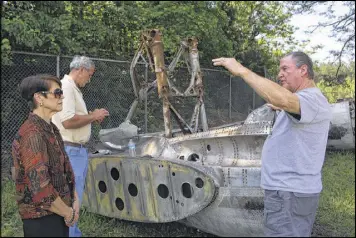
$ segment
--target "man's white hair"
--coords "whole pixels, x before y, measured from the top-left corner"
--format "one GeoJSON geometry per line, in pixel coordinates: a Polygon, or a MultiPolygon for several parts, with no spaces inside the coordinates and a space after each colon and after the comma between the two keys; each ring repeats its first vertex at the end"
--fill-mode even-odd
{"type": "Polygon", "coordinates": [[[82,67],[83,67],[88,70],[93,67],[95,67],[95,65],[93,61],[88,57],[84,56],[81,56],[75,55],[71,63],[70,64],[70,70],[74,69],[78,69],[82,67]]]}

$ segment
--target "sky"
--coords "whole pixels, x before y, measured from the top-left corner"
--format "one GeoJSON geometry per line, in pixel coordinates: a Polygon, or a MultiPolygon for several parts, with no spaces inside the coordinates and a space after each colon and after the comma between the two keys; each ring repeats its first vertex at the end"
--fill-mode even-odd
{"type": "MultiPolygon", "coordinates": [[[[308,26],[316,25],[320,21],[327,19],[317,14],[319,13],[315,13],[313,14],[300,14],[292,16],[291,20],[291,24],[295,26],[301,28],[294,33],[294,37],[301,42],[306,39],[310,39],[310,42],[305,49],[309,49],[313,46],[320,44],[324,46],[323,48],[318,50],[316,54],[309,55],[313,61],[322,61],[326,62],[329,55],[329,50],[339,50],[342,48],[342,44],[338,42],[330,36],[331,32],[331,27],[317,30],[312,34],[305,34],[304,31],[314,29],[308,26]]],[[[342,5],[342,2],[335,2],[335,15],[343,15],[348,12],[348,8],[342,5]]],[[[326,6],[322,5],[318,5],[315,9],[317,12],[320,12],[326,9],[326,6]]]]}

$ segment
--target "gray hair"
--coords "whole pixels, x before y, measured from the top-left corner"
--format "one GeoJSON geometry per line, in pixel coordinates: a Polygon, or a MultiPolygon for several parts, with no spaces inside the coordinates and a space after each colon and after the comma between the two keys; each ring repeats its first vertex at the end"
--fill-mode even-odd
{"type": "Polygon", "coordinates": [[[95,65],[93,61],[88,57],[84,56],[81,56],[75,55],[71,63],[70,64],[70,70],[74,69],[78,69],[82,67],[83,67],[88,70],[93,67],[95,67],[95,65]]]}
{"type": "Polygon", "coordinates": [[[299,69],[302,65],[307,65],[307,72],[310,79],[314,79],[313,63],[311,59],[308,55],[303,52],[297,51],[299,52],[293,52],[289,53],[283,57],[292,56],[292,59],[294,59],[296,63],[296,65],[299,69]]]}

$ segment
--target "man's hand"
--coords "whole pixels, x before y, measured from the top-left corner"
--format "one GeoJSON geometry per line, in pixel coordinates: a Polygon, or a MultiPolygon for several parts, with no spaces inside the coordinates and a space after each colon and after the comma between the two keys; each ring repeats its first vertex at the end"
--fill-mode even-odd
{"type": "Polygon", "coordinates": [[[268,103],[267,106],[268,106],[274,110],[278,110],[281,111],[282,109],[273,105],[268,103]]]}
{"type": "Polygon", "coordinates": [[[242,74],[246,72],[247,69],[244,67],[238,62],[237,62],[235,58],[217,58],[212,60],[214,66],[222,66],[226,68],[230,73],[236,76],[242,76],[242,74]]]}
{"type": "Polygon", "coordinates": [[[101,123],[106,116],[109,116],[109,112],[106,109],[102,108],[100,109],[96,109],[92,112],[89,112],[89,114],[93,115],[94,119],[95,122],[100,123],[101,123]]]}

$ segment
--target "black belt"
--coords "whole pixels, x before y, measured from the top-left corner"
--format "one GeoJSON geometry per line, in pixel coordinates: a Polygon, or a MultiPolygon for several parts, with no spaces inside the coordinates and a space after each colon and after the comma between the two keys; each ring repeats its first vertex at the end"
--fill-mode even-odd
{"type": "Polygon", "coordinates": [[[64,141],[64,145],[69,146],[83,148],[81,147],[85,147],[85,144],[76,143],[72,142],[64,141]]]}

